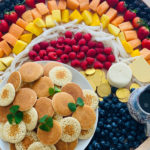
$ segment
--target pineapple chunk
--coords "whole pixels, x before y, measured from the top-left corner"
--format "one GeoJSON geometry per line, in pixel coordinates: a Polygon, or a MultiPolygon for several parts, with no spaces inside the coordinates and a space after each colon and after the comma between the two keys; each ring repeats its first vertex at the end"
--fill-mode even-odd
{"type": "Polygon", "coordinates": [[[79,23],[83,20],[83,19],[82,15],[81,15],[77,9],[75,10],[70,14],[70,18],[71,20],[75,20],[76,19],[78,24],[79,23]]]}
{"type": "Polygon", "coordinates": [[[29,44],[31,42],[33,34],[31,33],[26,33],[28,34],[24,34],[20,37],[20,41],[21,40],[29,44]]]}
{"type": "Polygon", "coordinates": [[[84,19],[85,24],[90,25],[92,24],[92,16],[91,12],[87,11],[89,10],[84,10],[82,13],[83,21],[84,19]]]}
{"type": "Polygon", "coordinates": [[[103,28],[104,29],[107,27],[110,21],[109,17],[107,15],[103,14],[100,21],[101,21],[103,28]]]}
{"type": "Polygon", "coordinates": [[[13,57],[9,56],[7,57],[0,58],[0,62],[1,62],[8,67],[8,65],[9,67],[14,59],[13,57]]]}
{"type": "Polygon", "coordinates": [[[16,55],[23,51],[27,45],[27,43],[21,40],[18,40],[15,45],[13,49],[13,53],[17,54],[16,55]]]}
{"type": "Polygon", "coordinates": [[[61,11],[59,10],[53,10],[52,12],[52,16],[53,20],[55,20],[57,22],[61,22],[61,11]]]}
{"type": "Polygon", "coordinates": [[[120,32],[118,36],[119,36],[120,41],[126,40],[125,39],[125,37],[123,32],[120,32]]]}
{"type": "Polygon", "coordinates": [[[100,21],[99,17],[97,13],[94,13],[92,16],[92,22],[91,26],[100,26],[100,21]]]}
{"type": "Polygon", "coordinates": [[[139,49],[134,50],[131,54],[131,58],[132,57],[140,56],[140,52],[139,49]]]}
{"type": "Polygon", "coordinates": [[[108,27],[108,31],[115,36],[118,36],[120,32],[120,29],[117,27],[111,24],[109,24],[108,27]]]}
{"type": "Polygon", "coordinates": [[[62,11],[62,22],[64,23],[68,23],[69,21],[69,10],[67,9],[63,10],[62,11]]]}
{"type": "Polygon", "coordinates": [[[131,54],[133,52],[133,48],[132,47],[127,41],[124,40],[120,42],[122,43],[122,44],[127,53],[131,54]]]}
{"type": "Polygon", "coordinates": [[[30,32],[36,35],[37,36],[38,36],[43,32],[42,28],[37,27],[33,22],[32,22],[28,24],[25,29],[30,32]]]}
{"type": "Polygon", "coordinates": [[[46,19],[46,27],[54,27],[56,25],[52,18],[52,15],[47,15],[45,21],[46,19]]]}
{"type": "Polygon", "coordinates": [[[45,28],[46,26],[44,21],[40,18],[36,18],[33,22],[35,25],[41,28],[45,28]]]}
{"type": "Polygon", "coordinates": [[[6,68],[6,67],[1,61],[0,63],[0,71],[4,71],[6,68]]]}

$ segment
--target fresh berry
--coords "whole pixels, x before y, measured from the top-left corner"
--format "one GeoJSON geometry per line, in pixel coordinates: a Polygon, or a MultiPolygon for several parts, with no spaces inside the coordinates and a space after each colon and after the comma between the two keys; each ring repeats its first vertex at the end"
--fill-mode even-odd
{"type": "Polygon", "coordinates": [[[72,50],[70,46],[69,45],[65,45],[64,49],[64,53],[69,54],[71,51],[72,50]]]}
{"type": "Polygon", "coordinates": [[[123,1],[120,1],[117,5],[116,9],[118,12],[119,13],[123,13],[127,10],[126,5],[127,4],[123,1]]]}
{"type": "Polygon", "coordinates": [[[125,22],[126,21],[131,21],[136,17],[136,13],[132,11],[128,10],[127,10],[124,15],[125,22]]]}
{"type": "Polygon", "coordinates": [[[44,56],[43,60],[44,59],[45,60],[49,60],[48,56],[44,56]]]}
{"type": "Polygon", "coordinates": [[[90,41],[92,37],[90,33],[85,33],[87,34],[84,34],[83,38],[87,41],[90,41]]]}
{"type": "Polygon", "coordinates": [[[41,60],[40,56],[36,56],[34,59],[34,61],[41,61],[42,59],[41,60]]]}
{"type": "Polygon", "coordinates": [[[49,42],[45,41],[41,42],[39,44],[41,48],[41,49],[45,49],[49,46],[49,42]]]}
{"type": "Polygon", "coordinates": [[[104,68],[108,70],[111,66],[112,65],[111,62],[105,62],[104,64],[104,68]]]}
{"type": "Polygon", "coordinates": [[[103,53],[104,49],[102,48],[95,48],[95,50],[97,54],[102,53],[103,53]]]}
{"type": "Polygon", "coordinates": [[[140,17],[135,17],[132,22],[132,26],[133,24],[134,28],[137,28],[141,26],[140,22],[141,24],[141,20],[140,17]]]}
{"type": "Polygon", "coordinates": [[[72,49],[74,52],[78,52],[80,50],[80,46],[78,45],[74,45],[73,44],[72,49]]]}
{"type": "Polygon", "coordinates": [[[69,61],[69,56],[67,54],[63,54],[63,56],[62,54],[60,58],[63,63],[68,63],[69,61]]]}
{"type": "Polygon", "coordinates": [[[69,58],[70,60],[74,60],[76,57],[76,53],[74,52],[70,52],[69,54],[69,58]]]}
{"type": "Polygon", "coordinates": [[[51,42],[50,40],[50,45],[54,47],[56,46],[57,42],[56,40],[52,40],[51,42]]]}
{"type": "Polygon", "coordinates": [[[0,42],[2,40],[2,36],[3,36],[2,32],[0,32],[0,42]]]}
{"type": "Polygon", "coordinates": [[[62,44],[63,44],[65,40],[64,37],[60,37],[57,39],[57,43],[62,44]]]}
{"type": "Polygon", "coordinates": [[[88,44],[89,48],[94,48],[96,46],[96,42],[92,41],[89,41],[88,44]]]}
{"type": "Polygon", "coordinates": [[[33,60],[34,60],[37,55],[37,53],[35,51],[31,50],[28,54],[30,59],[33,60]]]}
{"type": "Polygon", "coordinates": [[[18,18],[18,16],[16,12],[12,11],[13,12],[9,12],[4,15],[4,18],[7,22],[12,23],[16,23],[16,22],[18,18]]]}
{"type": "Polygon", "coordinates": [[[76,45],[76,40],[75,39],[71,39],[71,45],[76,45]]]}
{"type": "Polygon", "coordinates": [[[82,37],[83,36],[82,33],[78,32],[74,35],[75,40],[79,41],[82,37]]]}
{"type": "Polygon", "coordinates": [[[51,52],[55,52],[55,48],[51,46],[48,46],[46,49],[47,53],[51,52]]]}
{"type": "Polygon", "coordinates": [[[94,64],[94,68],[97,69],[102,69],[104,67],[102,63],[98,61],[97,60],[94,64]]]}
{"type": "Polygon", "coordinates": [[[102,42],[97,42],[96,44],[96,48],[104,48],[104,46],[102,42]]]}
{"type": "Polygon", "coordinates": [[[25,0],[26,5],[32,8],[36,7],[35,6],[35,0],[25,0]]]}
{"type": "Polygon", "coordinates": [[[104,53],[107,55],[110,55],[112,51],[112,48],[111,47],[107,47],[104,49],[104,53]]]}
{"type": "Polygon", "coordinates": [[[63,53],[63,50],[59,49],[55,51],[57,52],[56,53],[59,58],[63,53]]]}
{"type": "Polygon", "coordinates": [[[72,38],[72,32],[70,31],[66,31],[65,33],[65,37],[68,38],[72,38]]]}
{"type": "Polygon", "coordinates": [[[48,52],[48,56],[49,60],[57,60],[57,56],[56,52],[50,52],[49,54],[48,52]]]}
{"type": "Polygon", "coordinates": [[[95,59],[91,57],[87,57],[86,60],[88,64],[89,65],[93,65],[95,60],[95,59]]]}
{"type": "Polygon", "coordinates": [[[87,53],[88,49],[89,50],[88,46],[82,46],[80,49],[81,52],[87,53]]]}
{"type": "Polygon", "coordinates": [[[79,40],[78,44],[81,46],[86,44],[86,40],[83,38],[79,40]]]}
{"type": "Polygon", "coordinates": [[[81,65],[80,65],[83,70],[86,70],[88,66],[88,62],[85,60],[81,62],[81,65]]]}
{"type": "Polygon", "coordinates": [[[110,7],[114,7],[118,4],[119,0],[107,0],[107,4],[108,3],[110,7]]]}
{"type": "Polygon", "coordinates": [[[26,10],[26,9],[25,5],[16,5],[14,8],[19,17],[21,17],[21,16],[26,10]]]}
{"type": "Polygon", "coordinates": [[[149,29],[144,26],[143,26],[139,28],[137,34],[138,34],[138,38],[141,40],[142,40],[148,37],[149,33],[149,29]]]}
{"type": "Polygon", "coordinates": [[[44,58],[44,55],[45,57],[47,53],[46,50],[40,50],[39,53],[40,58],[44,58]]]}
{"type": "Polygon", "coordinates": [[[95,57],[96,53],[97,52],[93,49],[89,49],[87,53],[87,57],[95,57]]]}
{"type": "Polygon", "coordinates": [[[80,63],[81,64],[79,60],[75,59],[71,61],[71,66],[74,67],[80,67],[80,63]]]}
{"type": "Polygon", "coordinates": [[[77,58],[81,60],[85,58],[85,56],[84,52],[80,52],[77,54],[77,58]]]}
{"type": "Polygon", "coordinates": [[[62,49],[63,51],[64,47],[64,44],[61,44],[57,43],[56,45],[57,49],[62,49]]]}
{"type": "Polygon", "coordinates": [[[146,48],[150,50],[150,39],[144,39],[142,42],[142,48],[146,48]]]}
{"type": "Polygon", "coordinates": [[[111,62],[115,62],[115,56],[111,54],[107,56],[107,60],[111,62]]]}
{"type": "Polygon", "coordinates": [[[72,45],[72,40],[69,38],[67,38],[63,41],[68,45],[72,45]]]}
{"type": "Polygon", "coordinates": [[[37,52],[39,52],[41,48],[39,44],[37,44],[33,46],[33,50],[37,52]]]}
{"type": "Polygon", "coordinates": [[[45,5],[45,0],[36,0],[36,3],[44,3],[45,5]]]}
{"type": "Polygon", "coordinates": [[[0,32],[4,33],[7,32],[8,32],[9,28],[8,23],[4,20],[0,20],[0,32]]]}
{"type": "Polygon", "coordinates": [[[102,54],[98,54],[96,58],[97,58],[97,60],[101,62],[105,62],[106,60],[106,56],[102,54]]]}
{"type": "Polygon", "coordinates": [[[61,60],[57,60],[57,62],[62,63],[63,63],[61,60]]]}

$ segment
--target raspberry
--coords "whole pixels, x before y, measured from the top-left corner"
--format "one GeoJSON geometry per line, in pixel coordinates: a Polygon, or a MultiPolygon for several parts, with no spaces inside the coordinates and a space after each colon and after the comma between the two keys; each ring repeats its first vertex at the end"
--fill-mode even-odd
{"type": "Polygon", "coordinates": [[[49,42],[45,41],[41,42],[39,44],[41,48],[41,49],[45,49],[49,46],[49,42]]]}
{"type": "Polygon", "coordinates": [[[76,40],[75,39],[71,39],[71,45],[75,45],[76,44],[76,40]]]}
{"type": "Polygon", "coordinates": [[[111,66],[112,64],[112,63],[107,61],[107,62],[104,63],[104,68],[108,70],[111,66]]]}
{"type": "Polygon", "coordinates": [[[89,50],[88,46],[82,46],[80,49],[81,52],[87,53],[88,49],[89,50]]]}
{"type": "Polygon", "coordinates": [[[82,37],[83,36],[82,33],[78,32],[74,35],[75,40],[79,41],[82,37]]]}
{"type": "Polygon", "coordinates": [[[69,38],[67,38],[63,41],[68,45],[72,45],[72,40],[69,38]]]}
{"type": "Polygon", "coordinates": [[[39,44],[37,44],[33,46],[33,50],[37,52],[39,52],[41,48],[39,44]]]}
{"type": "Polygon", "coordinates": [[[56,50],[56,53],[59,58],[63,53],[64,52],[60,49],[56,50]]]}
{"type": "Polygon", "coordinates": [[[91,57],[87,57],[86,60],[88,64],[89,65],[93,65],[93,64],[95,60],[95,59],[91,57]]]}
{"type": "Polygon", "coordinates": [[[97,54],[102,53],[103,53],[104,49],[102,48],[95,48],[97,54]]]}
{"type": "Polygon", "coordinates": [[[54,47],[56,46],[57,42],[56,40],[52,40],[51,42],[50,40],[50,45],[54,47]]]}
{"type": "Polygon", "coordinates": [[[112,51],[112,48],[111,47],[107,47],[104,49],[104,53],[107,55],[110,55],[112,51]]]}
{"type": "Polygon", "coordinates": [[[82,38],[82,39],[79,40],[78,44],[81,46],[86,44],[86,40],[82,38]]]}
{"type": "Polygon", "coordinates": [[[103,50],[104,46],[102,42],[97,42],[96,44],[96,48],[102,48],[103,50]]]}
{"type": "Polygon", "coordinates": [[[69,54],[69,58],[70,60],[74,60],[76,57],[76,53],[74,52],[70,52],[69,54]]]}
{"type": "Polygon", "coordinates": [[[58,50],[59,49],[63,50],[64,46],[64,44],[58,44],[57,42],[56,46],[58,50]]]}
{"type": "Polygon", "coordinates": [[[81,61],[81,65],[80,65],[83,70],[86,70],[88,65],[88,63],[85,59],[82,63],[81,61]]]}
{"type": "Polygon", "coordinates": [[[37,53],[35,51],[31,50],[28,54],[30,59],[33,60],[34,60],[34,59],[37,55],[37,53]]]}
{"type": "Polygon", "coordinates": [[[64,53],[68,54],[69,53],[70,53],[72,49],[71,48],[70,46],[66,45],[65,45],[64,49],[64,53]]]}
{"type": "Polygon", "coordinates": [[[77,58],[81,60],[85,58],[85,56],[84,52],[80,52],[77,54],[77,58]]]}
{"type": "Polygon", "coordinates": [[[44,59],[45,60],[49,60],[48,56],[44,56],[43,60],[44,59]]]}
{"type": "Polygon", "coordinates": [[[115,56],[111,54],[112,55],[108,55],[107,58],[107,60],[110,62],[115,62],[115,56]]]}
{"type": "Polygon", "coordinates": [[[57,59],[57,55],[56,52],[52,52],[48,53],[48,56],[49,60],[56,60],[57,59]]]}
{"type": "Polygon", "coordinates": [[[48,46],[46,49],[47,53],[51,52],[55,52],[55,48],[51,46],[48,46]]]}
{"type": "Polygon", "coordinates": [[[63,38],[65,37],[60,37],[57,39],[57,43],[62,44],[63,44],[65,39],[63,38]]]}
{"type": "Polygon", "coordinates": [[[34,61],[41,61],[41,60],[40,56],[36,56],[34,59],[34,61]]]}
{"type": "Polygon", "coordinates": [[[68,63],[69,61],[69,56],[67,54],[63,54],[63,56],[62,54],[60,58],[63,63],[68,63]]]}
{"type": "Polygon", "coordinates": [[[87,34],[84,34],[83,38],[87,41],[90,41],[92,37],[90,33],[85,33],[87,34]]]}
{"type": "Polygon", "coordinates": [[[45,58],[43,57],[47,55],[46,50],[40,50],[39,53],[40,58],[45,58]]]}
{"type": "Polygon", "coordinates": [[[80,50],[80,46],[78,45],[74,45],[73,44],[72,49],[74,52],[78,52],[80,50]]]}
{"type": "Polygon", "coordinates": [[[104,67],[103,64],[97,61],[94,63],[94,68],[97,69],[102,69],[104,67]]]}
{"type": "Polygon", "coordinates": [[[72,32],[70,31],[66,31],[65,33],[65,37],[68,38],[72,38],[72,32]]]}
{"type": "Polygon", "coordinates": [[[71,66],[74,67],[80,67],[80,63],[81,64],[79,60],[75,59],[71,61],[71,66]]]}
{"type": "Polygon", "coordinates": [[[102,54],[98,54],[96,58],[97,58],[98,61],[102,62],[106,61],[106,56],[102,54]]]}
{"type": "Polygon", "coordinates": [[[95,57],[96,53],[97,52],[93,49],[89,49],[87,53],[87,57],[95,57]]]}
{"type": "Polygon", "coordinates": [[[88,44],[89,48],[94,48],[96,46],[96,42],[92,41],[89,41],[88,44]]]}

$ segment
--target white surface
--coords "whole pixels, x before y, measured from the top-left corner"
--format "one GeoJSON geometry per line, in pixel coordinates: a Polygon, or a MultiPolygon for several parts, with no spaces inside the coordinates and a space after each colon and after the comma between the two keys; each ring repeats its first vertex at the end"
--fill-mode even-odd
{"type": "MultiPolygon", "coordinates": [[[[88,89],[93,90],[90,84],[89,83],[82,74],[81,74],[76,70],[70,66],[69,65],[65,65],[64,63],[64,66],[68,68],[72,73],[72,82],[76,83],[77,84],[83,89],[88,89]]],[[[76,148],[74,149],[77,150],[84,150],[90,142],[92,138],[92,136],[90,139],[86,140],[79,140],[79,142],[76,148]]],[[[0,148],[3,150],[10,150],[9,145],[8,143],[4,142],[1,140],[0,141],[0,148]]],[[[98,118],[98,110],[96,110],[96,118],[95,129],[96,129],[98,118]]],[[[40,61],[42,62],[38,62],[44,64],[48,62],[40,61]]]]}

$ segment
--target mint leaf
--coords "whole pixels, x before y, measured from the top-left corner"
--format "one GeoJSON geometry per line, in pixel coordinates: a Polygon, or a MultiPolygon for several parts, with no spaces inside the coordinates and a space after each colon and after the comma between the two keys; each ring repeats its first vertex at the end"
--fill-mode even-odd
{"type": "Polygon", "coordinates": [[[13,117],[14,119],[13,114],[8,114],[7,117],[8,122],[11,124],[13,123],[13,117]]]}
{"type": "Polygon", "coordinates": [[[58,88],[59,87],[54,86],[54,92],[57,93],[62,91],[58,88]]]}
{"type": "Polygon", "coordinates": [[[77,100],[77,105],[81,106],[82,108],[84,105],[84,100],[83,102],[82,98],[78,97],[77,100]]]}
{"type": "Polygon", "coordinates": [[[23,120],[23,112],[17,111],[19,112],[16,112],[14,119],[15,119],[15,123],[18,124],[23,120]]]}
{"type": "Polygon", "coordinates": [[[49,88],[49,92],[50,96],[53,96],[55,92],[54,89],[55,88],[49,88]]]}
{"type": "Polygon", "coordinates": [[[45,115],[41,118],[40,118],[39,122],[42,123],[44,123],[46,120],[48,116],[49,115],[45,115]]]}
{"type": "Polygon", "coordinates": [[[17,105],[12,106],[10,109],[9,109],[12,114],[14,114],[19,110],[19,106],[17,105]]]}
{"type": "Polygon", "coordinates": [[[40,129],[45,131],[48,132],[50,131],[50,128],[45,124],[41,124],[39,127],[40,129]]]}
{"type": "Polygon", "coordinates": [[[71,111],[74,112],[76,111],[76,104],[72,103],[68,103],[68,106],[71,111]]]}
{"type": "Polygon", "coordinates": [[[53,121],[52,117],[48,117],[46,121],[47,126],[51,128],[53,127],[53,121]]]}

